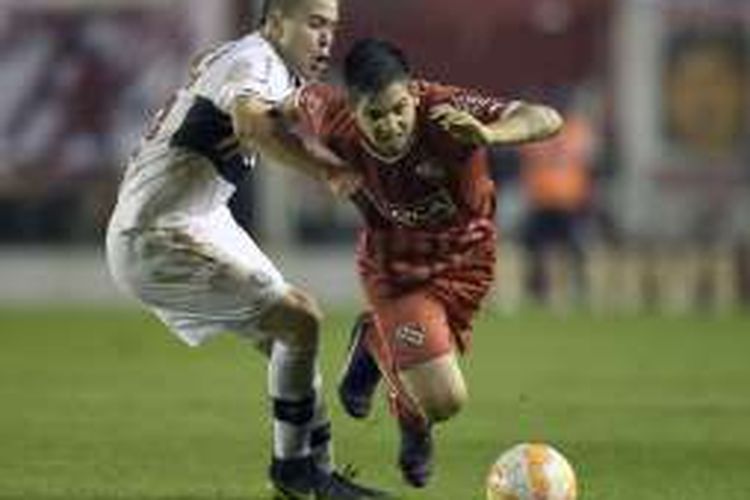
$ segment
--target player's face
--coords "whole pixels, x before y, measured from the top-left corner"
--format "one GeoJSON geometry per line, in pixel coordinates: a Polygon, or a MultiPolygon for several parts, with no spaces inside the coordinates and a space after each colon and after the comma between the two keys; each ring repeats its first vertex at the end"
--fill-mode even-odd
{"type": "Polygon", "coordinates": [[[357,126],[376,150],[384,155],[393,156],[400,154],[408,147],[416,125],[417,100],[410,90],[409,81],[403,80],[392,83],[380,93],[355,97],[354,107],[357,126]]]}
{"type": "Polygon", "coordinates": [[[339,19],[338,6],[338,0],[306,0],[291,12],[277,20],[278,35],[277,44],[285,59],[300,76],[310,79],[317,79],[327,70],[336,27],[339,19]]]}

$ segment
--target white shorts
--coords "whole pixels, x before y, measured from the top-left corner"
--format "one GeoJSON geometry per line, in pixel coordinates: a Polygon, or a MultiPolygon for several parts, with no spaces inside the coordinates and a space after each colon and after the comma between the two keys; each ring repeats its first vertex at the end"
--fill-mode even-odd
{"type": "Polygon", "coordinates": [[[286,294],[290,287],[270,260],[266,257],[249,236],[234,220],[227,208],[221,208],[210,216],[196,221],[185,227],[156,228],[121,230],[113,219],[107,234],[107,258],[111,274],[117,283],[144,303],[178,336],[189,345],[195,346],[220,333],[230,331],[261,342],[265,335],[257,329],[258,321],[262,313],[286,294]]]}

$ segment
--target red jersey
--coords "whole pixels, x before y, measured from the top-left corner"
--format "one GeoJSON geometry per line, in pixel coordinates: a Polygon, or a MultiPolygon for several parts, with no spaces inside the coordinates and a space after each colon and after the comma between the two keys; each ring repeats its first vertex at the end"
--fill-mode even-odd
{"type": "Polygon", "coordinates": [[[304,87],[298,95],[297,106],[303,126],[331,150],[363,173],[369,204],[363,203],[361,209],[370,227],[390,227],[437,228],[464,224],[475,218],[491,218],[494,210],[495,188],[488,174],[486,149],[463,145],[428,118],[430,109],[439,104],[447,103],[470,113],[482,122],[498,120],[507,107],[503,101],[463,89],[418,81],[413,83],[413,89],[419,100],[414,137],[410,147],[399,157],[386,159],[377,154],[357,128],[346,96],[342,90],[325,84],[314,84],[304,87]]]}
{"type": "Polygon", "coordinates": [[[365,195],[359,197],[357,204],[367,223],[358,248],[360,273],[371,292],[385,296],[399,295],[419,286],[426,286],[447,305],[464,306],[473,311],[491,283],[494,272],[494,231],[495,187],[490,176],[486,149],[461,143],[428,118],[432,107],[446,103],[470,113],[484,123],[498,120],[507,108],[507,102],[464,89],[419,81],[412,83],[418,102],[415,131],[411,144],[400,157],[386,159],[379,155],[357,127],[346,94],[338,88],[323,84],[311,84],[299,90],[297,107],[302,128],[313,135],[333,152],[363,174],[365,195]]]}

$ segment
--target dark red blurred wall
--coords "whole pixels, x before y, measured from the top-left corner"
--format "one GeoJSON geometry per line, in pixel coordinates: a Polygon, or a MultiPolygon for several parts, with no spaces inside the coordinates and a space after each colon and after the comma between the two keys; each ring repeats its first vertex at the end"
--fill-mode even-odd
{"type": "Polygon", "coordinates": [[[535,86],[575,83],[602,69],[602,62],[605,57],[610,0],[344,0],[343,21],[338,46],[339,54],[347,48],[353,39],[364,36],[386,37],[405,47],[414,67],[423,76],[461,85],[478,86],[497,93],[535,86]],[[561,7],[567,9],[567,22],[556,25],[554,11],[561,7]],[[540,21],[545,12],[551,13],[552,25],[540,21]]]}

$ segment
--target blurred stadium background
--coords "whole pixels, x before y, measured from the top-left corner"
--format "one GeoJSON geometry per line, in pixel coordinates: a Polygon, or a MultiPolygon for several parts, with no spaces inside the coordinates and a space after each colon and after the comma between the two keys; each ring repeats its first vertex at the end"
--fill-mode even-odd
{"type": "MultiPolygon", "coordinates": [[[[563,308],[571,303],[602,310],[639,310],[644,307],[683,312],[698,308],[729,310],[750,302],[750,200],[748,46],[749,3],[738,0],[523,0],[453,2],[445,0],[349,0],[345,1],[339,53],[357,36],[374,35],[392,38],[405,46],[421,76],[484,89],[489,92],[544,101],[567,110],[589,128],[588,155],[573,156],[588,178],[578,236],[583,244],[583,267],[577,279],[563,252],[552,248],[545,259],[550,303],[563,308]]],[[[122,168],[144,122],[183,77],[187,60],[201,47],[252,29],[261,0],[169,1],[4,0],[0,5],[0,251],[0,301],[68,301],[118,303],[124,299],[111,287],[101,262],[102,234],[122,168]]],[[[319,186],[276,169],[260,168],[235,199],[236,214],[294,277],[333,302],[358,296],[351,269],[351,243],[358,218],[349,207],[332,201],[319,186]]],[[[498,150],[494,156],[499,187],[503,254],[497,300],[500,307],[511,312],[531,300],[527,253],[523,251],[524,220],[534,205],[518,167],[528,160],[516,151],[498,150]]]]}
{"type": "MultiPolygon", "coordinates": [[[[493,150],[500,206],[497,222],[502,232],[498,286],[479,323],[475,359],[467,369],[474,397],[463,423],[446,431],[442,463],[448,470],[422,498],[449,499],[480,498],[483,469],[503,443],[539,437],[561,444],[580,468],[589,499],[747,499],[749,351],[750,274],[750,1],[736,0],[345,0],[338,54],[357,36],[389,37],[404,46],[421,76],[560,106],[582,133],[547,150],[493,150]],[[576,246],[545,248],[538,276],[528,249],[528,218],[550,192],[524,168],[563,156],[574,175],[558,182],[571,190],[560,195],[577,216],[576,246]]],[[[247,448],[245,418],[253,417],[253,442],[265,440],[263,414],[250,408],[262,397],[263,384],[253,384],[253,400],[237,398],[248,387],[245,359],[226,338],[199,354],[189,354],[110,283],[103,257],[103,232],[125,161],[146,121],[184,75],[188,59],[203,46],[242,34],[254,27],[262,0],[1,0],[0,15],[0,498],[246,499],[246,475],[261,475],[264,454],[247,448]]],[[[235,212],[290,279],[316,292],[332,315],[331,328],[343,332],[360,301],[351,253],[357,216],[349,206],[332,201],[321,187],[276,168],[260,167],[233,200],[235,212]]],[[[345,451],[372,468],[391,461],[393,435],[358,428],[334,414],[342,439],[362,440],[345,451]]],[[[326,373],[335,373],[344,334],[326,348],[326,373]]],[[[399,484],[392,468],[382,468],[386,484],[399,484]]],[[[383,416],[366,429],[390,428],[383,416]]],[[[254,363],[249,376],[262,377],[260,362],[254,363]]]]}

